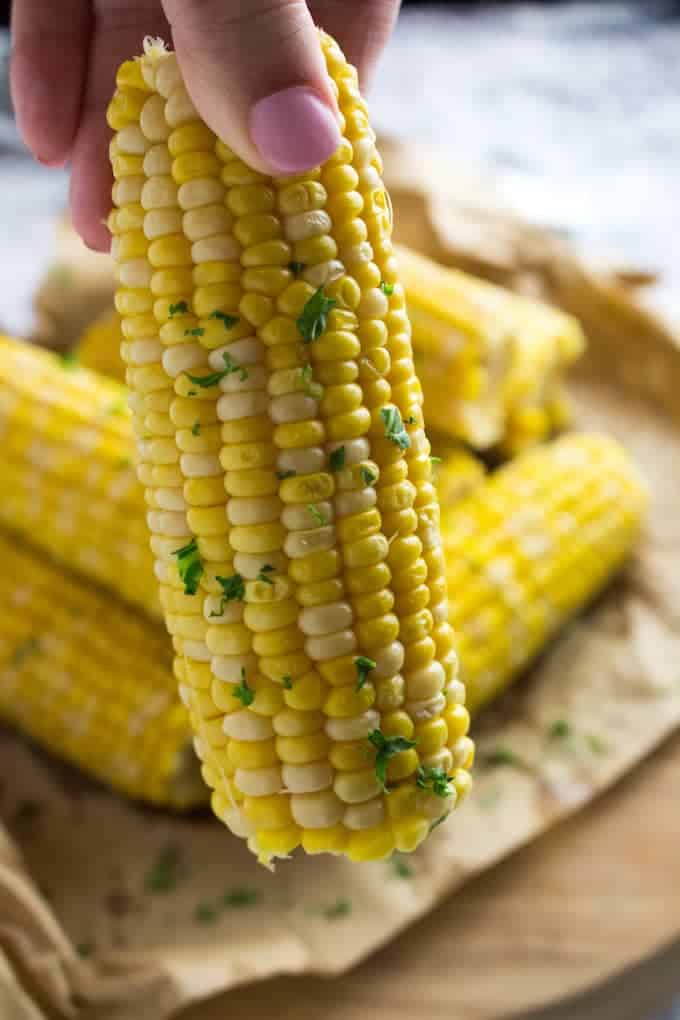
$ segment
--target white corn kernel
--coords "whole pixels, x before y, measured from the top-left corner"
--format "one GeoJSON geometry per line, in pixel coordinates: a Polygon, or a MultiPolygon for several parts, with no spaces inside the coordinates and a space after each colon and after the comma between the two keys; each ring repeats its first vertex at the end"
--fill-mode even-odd
{"type": "Polygon", "coordinates": [[[343,814],[343,805],[331,789],[315,793],[303,794],[293,794],[290,799],[291,811],[295,822],[303,828],[308,829],[318,829],[329,828],[339,823],[343,814]]]}
{"type": "Polygon", "coordinates": [[[347,828],[354,830],[361,830],[376,827],[382,823],[384,816],[384,805],[382,797],[378,797],[373,800],[360,804],[352,805],[344,810],[343,823],[347,828]]]}
{"type": "Polygon", "coordinates": [[[295,794],[306,794],[328,789],[333,781],[333,770],[328,762],[314,762],[302,765],[284,764],[281,771],[283,782],[289,792],[295,794]]]}

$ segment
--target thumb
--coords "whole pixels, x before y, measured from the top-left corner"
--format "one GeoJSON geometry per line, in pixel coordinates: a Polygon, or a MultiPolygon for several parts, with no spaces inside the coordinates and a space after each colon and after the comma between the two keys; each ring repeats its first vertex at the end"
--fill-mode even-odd
{"type": "Polygon", "coordinates": [[[296,174],[313,168],[331,156],[341,142],[336,104],[311,15],[303,0],[163,0],[164,10],[172,28],[174,44],[184,79],[193,103],[210,128],[251,167],[272,175],[296,174]]]}

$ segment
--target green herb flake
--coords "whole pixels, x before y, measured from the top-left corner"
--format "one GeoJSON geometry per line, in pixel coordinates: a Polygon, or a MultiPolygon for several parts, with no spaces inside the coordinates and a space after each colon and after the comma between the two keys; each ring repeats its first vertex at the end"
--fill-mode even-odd
{"type": "Polygon", "coordinates": [[[177,315],[182,315],[188,313],[188,305],[186,301],[182,301],[175,303],[171,303],[169,307],[169,317],[172,318],[177,315]]]}
{"type": "Polygon", "coordinates": [[[181,857],[179,849],[175,844],[169,844],[160,850],[155,862],[145,876],[144,883],[146,890],[153,893],[166,893],[174,890],[182,875],[181,857]]]}
{"type": "Polygon", "coordinates": [[[430,826],[429,831],[429,835],[448,818],[448,813],[446,813],[437,818],[430,826]]]}
{"type": "Polygon", "coordinates": [[[346,450],[344,446],[339,446],[330,453],[329,460],[329,464],[331,472],[336,472],[341,470],[344,468],[346,460],[346,450]]]}
{"type": "Polygon", "coordinates": [[[394,291],[394,285],[381,280],[380,287],[381,291],[387,296],[391,296],[394,291]]]}
{"type": "Polygon", "coordinates": [[[222,898],[222,904],[225,908],[232,909],[242,908],[254,905],[259,899],[259,891],[251,887],[246,886],[242,887],[236,887],[225,892],[222,898]]]}
{"type": "Polygon", "coordinates": [[[216,371],[204,376],[194,376],[187,372],[186,375],[192,383],[202,388],[209,388],[219,384],[220,381],[231,374],[238,373],[241,381],[245,381],[248,377],[248,373],[247,369],[236,362],[227,351],[221,355],[226,367],[222,370],[216,371]]]}
{"type": "Polygon", "coordinates": [[[548,738],[551,740],[564,740],[573,736],[573,729],[570,723],[566,720],[562,719],[557,719],[548,728],[548,738]]]}
{"type": "Polygon", "coordinates": [[[416,424],[416,420],[414,416],[410,415],[409,417],[404,420],[404,424],[407,425],[411,426],[416,424]]]}
{"type": "Polygon", "coordinates": [[[257,580],[271,585],[274,584],[273,578],[268,575],[274,572],[275,567],[269,564],[264,564],[258,573],[257,580]]]}
{"type": "Polygon", "coordinates": [[[525,764],[519,756],[509,748],[504,746],[499,746],[488,751],[479,752],[479,763],[487,768],[508,767],[524,768],[525,764]]]}
{"type": "Polygon", "coordinates": [[[377,475],[369,468],[364,465],[362,465],[360,469],[360,473],[363,483],[368,486],[373,486],[377,479],[377,475]]]}
{"type": "Polygon", "coordinates": [[[346,917],[350,915],[352,911],[352,905],[350,900],[340,896],[334,903],[323,908],[322,913],[326,920],[338,920],[346,917]]]}
{"type": "Polygon", "coordinates": [[[606,754],[608,750],[608,747],[605,741],[599,736],[595,734],[588,734],[585,738],[588,747],[592,753],[599,755],[606,754]]]}
{"type": "Polygon", "coordinates": [[[219,611],[211,611],[210,617],[218,617],[223,615],[225,606],[229,601],[243,601],[245,597],[245,584],[241,575],[236,573],[227,577],[216,575],[216,579],[222,588],[222,593],[219,611]]]}
{"type": "Polygon", "coordinates": [[[394,404],[380,409],[380,415],[385,425],[385,437],[401,449],[404,450],[409,448],[411,444],[410,438],[406,432],[399,409],[394,404]]]}
{"type": "Polygon", "coordinates": [[[412,866],[405,856],[398,854],[393,854],[389,862],[394,876],[403,879],[409,879],[413,877],[414,873],[412,866]]]}
{"type": "Polygon", "coordinates": [[[282,471],[277,471],[276,475],[279,480],[284,480],[288,478],[297,476],[295,470],[284,470],[282,471]]]}
{"type": "Polygon", "coordinates": [[[357,675],[356,691],[359,691],[364,687],[368,679],[368,675],[370,671],[376,668],[376,662],[368,657],[363,656],[359,656],[354,659],[357,675]]]}
{"type": "Polygon", "coordinates": [[[15,668],[21,667],[28,658],[39,653],[41,649],[40,639],[34,636],[30,636],[18,645],[14,651],[11,660],[11,666],[15,668]]]}
{"type": "Polygon", "coordinates": [[[69,371],[80,369],[78,352],[74,350],[67,350],[59,353],[59,359],[62,369],[69,371]]]}
{"type": "Polygon", "coordinates": [[[92,957],[95,951],[95,943],[91,940],[85,940],[76,944],[76,951],[81,958],[86,959],[92,957]]]}
{"type": "Polygon", "coordinates": [[[188,337],[194,337],[199,338],[205,336],[205,329],[202,327],[194,327],[184,331],[184,335],[188,337]]]}
{"type": "Polygon", "coordinates": [[[311,364],[305,364],[300,370],[302,384],[305,394],[319,401],[323,397],[324,389],[322,385],[313,380],[313,369],[311,364]]]}
{"type": "Polygon", "coordinates": [[[218,920],[219,912],[216,906],[206,902],[202,902],[196,905],[194,913],[195,922],[207,924],[214,923],[218,920]]]}
{"type": "Polygon", "coordinates": [[[249,686],[247,682],[246,673],[244,667],[241,670],[241,681],[233,690],[233,696],[237,698],[245,708],[249,706],[253,703],[255,697],[255,693],[249,686]]]}
{"type": "Polygon", "coordinates": [[[193,390],[189,390],[187,394],[188,396],[192,397],[197,395],[197,391],[192,389],[193,390]]]}
{"type": "Polygon", "coordinates": [[[328,520],[322,511],[314,504],[307,504],[307,509],[308,511],[319,526],[323,526],[328,524],[328,520]]]}
{"type": "Polygon", "coordinates": [[[229,330],[236,326],[240,320],[239,317],[232,316],[219,310],[214,310],[209,317],[216,320],[222,321],[226,330],[229,330]]]}
{"type": "Polygon", "coordinates": [[[189,595],[195,595],[198,589],[199,582],[204,572],[204,567],[198,549],[197,542],[194,537],[187,545],[175,551],[173,555],[177,557],[177,565],[180,578],[184,584],[184,594],[189,595]]]}
{"type": "Polygon", "coordinates": [[[324,293],[323,287],[319,287],[305,305],[301,314],[297,320],[297,328],[305,343],[310,343],[319,339],[326,329],[328,314],[337,303],[335,299],[328,298],[324,293]]]}
{"type": "Polygon", "coordinates": [[[293,682],[292,678],[289,674],[285,674],[282,678],[281,682],[284,689],[291,690],[293,687],[293,682]]]}
{"type": "Polygon", "coordinates": [[[376,748],[375,769],[375,774],[383,789],[387,792],[386,781],[386,771],[389,760],[398,754],[415,747],[415,741],[400,736],[386,737],[380,729],[374,729],[368,735],[368,741],[376,748]]]}
{"type": "Polygon", "coordinates": [[[447,774],[446,770],[439,766],[432,767],[421,765],[416,769],[416,786],[423,790],[431,792],[442,798],[446,798],[452,795],[455,791],[452,777],[447,774]]]}
{"type": "Polygon", "coordinates": [[[201,433],[201,425],[200,421],[196,421],[191,428],[191,432],[193,436],[199,436],[201,433]]]}
{"type": "Polygon", "coordinates": [[[288,268],[293,274],[296,278],[299,277],[306,267],[304,263],[297,261],[292,261],[288,264],[288,268]]]}
{"type": "Polygon", "coordinates": [[[430,456],[430,461],[433,465],[437,465],[442,463],[442,458],[438,456],[430,456]]]}

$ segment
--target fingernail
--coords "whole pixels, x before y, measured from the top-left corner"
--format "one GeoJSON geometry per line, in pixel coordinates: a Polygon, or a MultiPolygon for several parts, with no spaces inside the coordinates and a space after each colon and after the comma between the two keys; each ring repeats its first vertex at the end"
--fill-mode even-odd
{"type": "Polygon", "coordinates": [[[293,174],[303,172],[321,164],[335,152],[341,141],[340,128],[334,113],[311,88],[296,86],[277,92],[258,101],[251,110],[250,119],[251,136],[264,161],[268,163],[276,174],[293,174]]]}

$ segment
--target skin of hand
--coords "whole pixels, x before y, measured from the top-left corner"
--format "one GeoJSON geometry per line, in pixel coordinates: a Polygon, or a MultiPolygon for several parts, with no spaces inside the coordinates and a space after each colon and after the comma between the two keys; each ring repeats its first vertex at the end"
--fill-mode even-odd
{"type": "Polygon", "coordinates": [[[319,25],[336,38],[350,61],[357,66],[364,87],[391,32],[401,0],[111,0],[14,0],[12,7],[12,35],[11,84],[18,125],[27,146],[41,163],[51,166],[71,165],[71,206],[74,225],[90,248],[109,249],[110,237],[104,222],[110,207],[111,175],[108,160],[109,130],[104,116],[114,88],[117,66],[141,50],[143,36],[160,36],[176,50],[190,96],[203,119],[243,160],[260,171],[274,175],[301,173],[330,157],[340,141],[336,107],[313,26],[319,25]]]}

